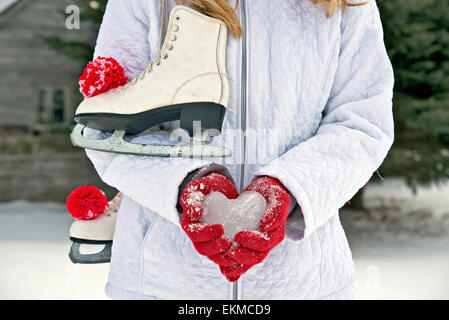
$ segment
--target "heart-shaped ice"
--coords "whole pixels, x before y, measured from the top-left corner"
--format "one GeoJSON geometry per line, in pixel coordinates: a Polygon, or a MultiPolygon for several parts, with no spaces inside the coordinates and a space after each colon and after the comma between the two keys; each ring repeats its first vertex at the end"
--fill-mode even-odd
{"type": "Polygon", "coordinates": [[[228,199],[226,196],[219,192],[212,192],[206,196],[203,201],[204,210],[202,218],[202,222],[206,224],[222,224],[224,229],[224,235],[233,240],[236,233],[245,230],[249,230],[260,231],[259,223],[267,207],[266,199],[258,192],[248,191],[241,194],[238,199],[232,200],[228,199]]]}

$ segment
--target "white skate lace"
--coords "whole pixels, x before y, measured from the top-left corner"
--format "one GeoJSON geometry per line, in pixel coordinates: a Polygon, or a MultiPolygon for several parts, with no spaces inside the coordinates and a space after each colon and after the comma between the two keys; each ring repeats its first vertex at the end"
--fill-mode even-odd
{"type": "Polygon", "coordinates": [[[106,209],[105,211],[106,215],[107,213],[118,212],[119,208],[120,208],[121,202],[123,198],[123,195],[120,191],[108,204],[106,209]]]}
{"type": "Polygon", "coordinates": [[[133,84],[145,77],[149,73],[153,70],[155,66],[159,66],[163,60],[161,59],[165,59],[169,56],[163,55],[162,48],[163,43],[162,40],[163,34],[167,34],[169,16],[168,9],[168,5],[167,0],[161,0],[160,21],[159,35],[158,46],[158,51],[156,57],[152,60],[147,68],[141,73],[126,85],[121,88],[123,88],[131,84],[133,84]]]}

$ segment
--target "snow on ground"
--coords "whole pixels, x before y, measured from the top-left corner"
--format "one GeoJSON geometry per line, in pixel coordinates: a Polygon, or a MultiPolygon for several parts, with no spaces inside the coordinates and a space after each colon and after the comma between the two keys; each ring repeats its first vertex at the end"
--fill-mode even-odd
{"type": "Polygon", "coordinates": [[[349,240],[355,262],[356,276],[359,291],[358,299],[449,299],[449,184],[438,187],[420,188],[416,194],[412,193],[400,179],[388,179],[379,184],[370,184],[366,187],[364,198],[367,211],[342,210],[341,219],[349,240]]]}
{"type": "MultiPolygon", "coordinates": [[[[353,253],[359,290],[358,299],[449,299],[449,184],[439,188],[420,189],[416,195],[412,194],[401,181],[388,179],[381,184],[370,184],[366,187],[365,198],[368,210],[364,211],[343,210],[341,216],[353,253]]],[[[104,291],[109,265],[73,265],[67,256],[71,244],[68,233],[72,219],[63,204],[17,201],[0,205],[0,299],[106,299],[104,291]]]]}
{"type": "Polygon", "coordinates": [[[352,252],[355,258],[356,278],[358,286],[358,299],[449,299],[449,239],[431,240],[427,239],[413,246],[407,247],[396,245],[387,245],[370,248],[358,248],[352,252]]]}
{"type": "Polygon", "coordinates": [[[66,211],[64,204],[46,203],[32,203],[20,201],[0,205],[0,299],[106,299],[104,288],[109,268],[109,264],[95,265],[75,265],[69,260],[68,254],[71,244],[68,233],[72,219],[66,211]]]}

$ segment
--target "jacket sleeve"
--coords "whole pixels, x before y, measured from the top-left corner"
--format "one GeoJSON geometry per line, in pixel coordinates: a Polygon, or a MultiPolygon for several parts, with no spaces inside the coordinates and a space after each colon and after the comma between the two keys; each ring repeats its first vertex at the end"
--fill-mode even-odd
{"type": "Polygon", "coordinates": [[[383,39],[383,32],[376,2],[371,0],[369,5],[347,9],[342,15],[340,48],[335,76],[317,133],[311,138],[294,147],[281,156],[258,170],[257,175],[267,175],[279,179],[295,197],[302,211],[305,226],[303,237],[307,237],[329,219],[366,184],[372,174],[381,164],[393,142],[394,130],[392,111],[392,93],[394,78],[391,64],[387,55],[383,39]]]}
{"type": "Polygon", "coordinates": [[[149,33],[149,18],[145,13],[140,1],[124,0],[111,0],[108,1],[102,23],[100,27],[94,54],[94,58],[100,56],[113,57],[123,66],[128,77],[132,79],[138,75],[150,63],[150,48],[148,35],[149,33]]]}
{"type": "MultiPolygon", "coordinates": [[[[162,216],[175,224],[179,225],[179,217],[176,208],[178,193],[178,188],[188,173],[211,163],[204,160],[200,160],[165,158],[156,158],[118,154],[87,150],[86,152],[104,182],[116,188],[130,198],[162,216]]],[[[124,68],[128,78],[132,79],[147,67],[150,61],[149,22],[150,18],[146,14],[149,8],[143,8],[148,2],[133,0],[109,0],[99,33],[94,56],[114,57],[124,68]]],[[[169,144],[170,138],[165,131],[154,130],[153,132],[134,137],[130,142],[148,144],[169,144]]],[[[105,134],[98,131],[85,128],[84,135],[89,138],[96,139],[105,138],[105,134]]]]}

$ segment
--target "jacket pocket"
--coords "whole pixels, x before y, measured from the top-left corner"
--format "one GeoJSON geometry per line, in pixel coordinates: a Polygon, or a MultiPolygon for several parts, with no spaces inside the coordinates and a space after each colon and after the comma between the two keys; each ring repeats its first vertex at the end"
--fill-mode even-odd
{"type": "Polygon", "coordinates": [[[221,274],[217,265],[205,257],[198,254],[189,239],[181,228],[156,213],[156,216],[152,224],[148,229],[141,250],[141,262],[140,293],[146,296],[153,296],[163,299],[226,299],[228,295],[228,283],[221,274]]]}
{"type": "Polygon", "coordinates": [[[109,284],[115,287],[136,293],[139,291],[140,283],[142,254],[141,249],[145,239],[153,225],[154,220],[154,216],[138,203],[126,196],[122,200],[119,210],[115,227],[109,276],[109,284]]]}
{"type": "Polygon", "coordinates": [[[148,295],[148,294],[144,292],[145,275],[148,274],[146,270],[148,265],[145,258],[148,253],[148,247],[151,246],[152,241],[151,238],[153,234],[152,230],[155,230],[155,226],[156,226],[160,216],[151,212],[153,214],[153,218],[150,224],[149,224],[142,243],[140,255],[140,259],[139,286],[139,295],[144,295],[142,294],[148,295]]]}
{"type": "Polygon", "coordinates": [[[348,287],[354,284],[354,267],[350,249],[338,215],[336,215],[329,220],[317,230],[320,236],[321,246],[323,251],[321,273],[322,284],[321,291],[321,296],[327,296],[338,292],[344,288],[348,287]]]}

